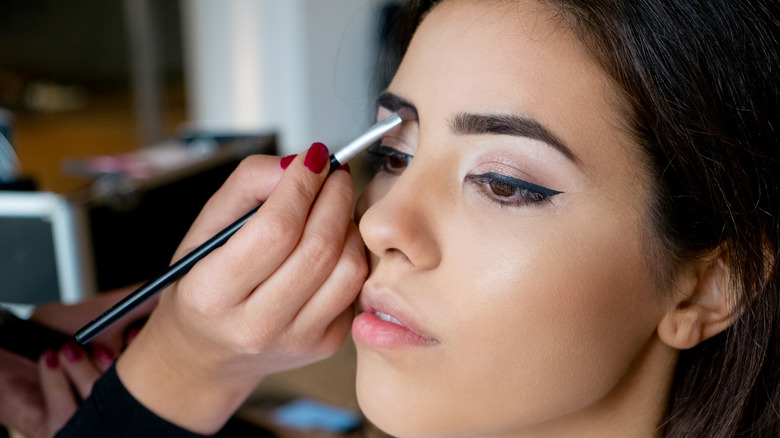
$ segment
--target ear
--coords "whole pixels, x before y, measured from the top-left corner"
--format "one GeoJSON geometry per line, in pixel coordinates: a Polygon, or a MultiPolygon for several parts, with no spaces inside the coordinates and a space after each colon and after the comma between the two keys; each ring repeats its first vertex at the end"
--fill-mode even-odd
{"type": "Polygon", "coordinates": [[[703,260],[693,262],[676,274],[674,297],[669,310],[663,317],[657,328],[658,337],[668,345],[677,349],[688,349],[725,330],[731,325],[738,313],[736,308],[737,296],[730,281],[729,268],[722,250],[718,249],[714,254],[703,260]]]}

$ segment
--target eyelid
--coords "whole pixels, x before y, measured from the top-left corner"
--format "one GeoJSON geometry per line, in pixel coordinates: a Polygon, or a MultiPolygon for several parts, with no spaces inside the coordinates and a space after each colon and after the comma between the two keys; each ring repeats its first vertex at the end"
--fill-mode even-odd
{"type": "Polygon", "coordinates": [[[380,137],[380,141],[382,145],[388,146],[410,155],[414,155],[416,151],[416,137],[417,139],[416,129],[405,120],[405,121],[390,130],[380,137]]]}
{"type": "Polygon", "coordinates": [[[378,155],[387,155],[402,156],[413,157],[413,155],[409,153],[404,152],[400,149],[392,145],[385,144],[386,141],[380,140],[371,145],[367,150],[367,152],[378,155]]]}

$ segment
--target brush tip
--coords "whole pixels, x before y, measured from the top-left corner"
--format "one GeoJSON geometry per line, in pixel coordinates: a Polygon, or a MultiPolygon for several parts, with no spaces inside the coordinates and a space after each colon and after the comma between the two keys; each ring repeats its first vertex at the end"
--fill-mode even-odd
{"type": "Polygon", "coordinates": [[[416,120],[417,119],[417,115],[412,109],[404,107],[402,107],[395,111],[396,114],[404,121],[416,120]]]}

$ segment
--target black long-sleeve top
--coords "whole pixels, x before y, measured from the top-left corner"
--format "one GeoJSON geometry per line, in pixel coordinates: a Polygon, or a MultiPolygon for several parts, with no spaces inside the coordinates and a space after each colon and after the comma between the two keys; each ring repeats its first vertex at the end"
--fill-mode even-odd
{"type": "Polygon", "coordinates": [[[139,402],[129,393],[120,380],[113,365],[95,384],[90,395],[84,402],[76,413],[63,428],[57,433],[56,438],[126,437],[138,437],[203,438],[204,436],[183,429],[159,417],[150,411],[139,402]]]}

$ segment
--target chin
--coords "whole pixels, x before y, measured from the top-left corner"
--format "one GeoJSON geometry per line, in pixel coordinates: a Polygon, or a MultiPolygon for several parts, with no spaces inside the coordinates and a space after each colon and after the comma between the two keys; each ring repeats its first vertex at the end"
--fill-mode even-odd
{"type": "Polygon", "coordinates": [[[375,426],[391,436],[402,438],[410,437],[429,438],[456,438],[462,436],[477,436],[465,432],[460,425],[446,419],[434,412],[441,405],[423,393],[419,393],[412,388],[403,384],[403,377],[376,364],[368,364],[358,359],[356,386],[357,400],[364,415],[375,426]]]}
{"type": "Polygon", "coordinates": [[[439,434],[431,434],[430,425],[432,419],[430,413],[423,409],[419,409],[414,402],[419,400],[415,393],[410,393],[400,385],[396,385],[394,379],[388,378],[386,371],[377,371],[376,366],[367,364],[365,360],[358,359],[356,389],[357,399],[362,412],[372,424],[386,433],[394,437],[422,437],[435,436],[439,434]],[[404,404],[404,399],[411,401],[404,404]],[[422,426],[428,423],[428,427],[422,426]]]}

